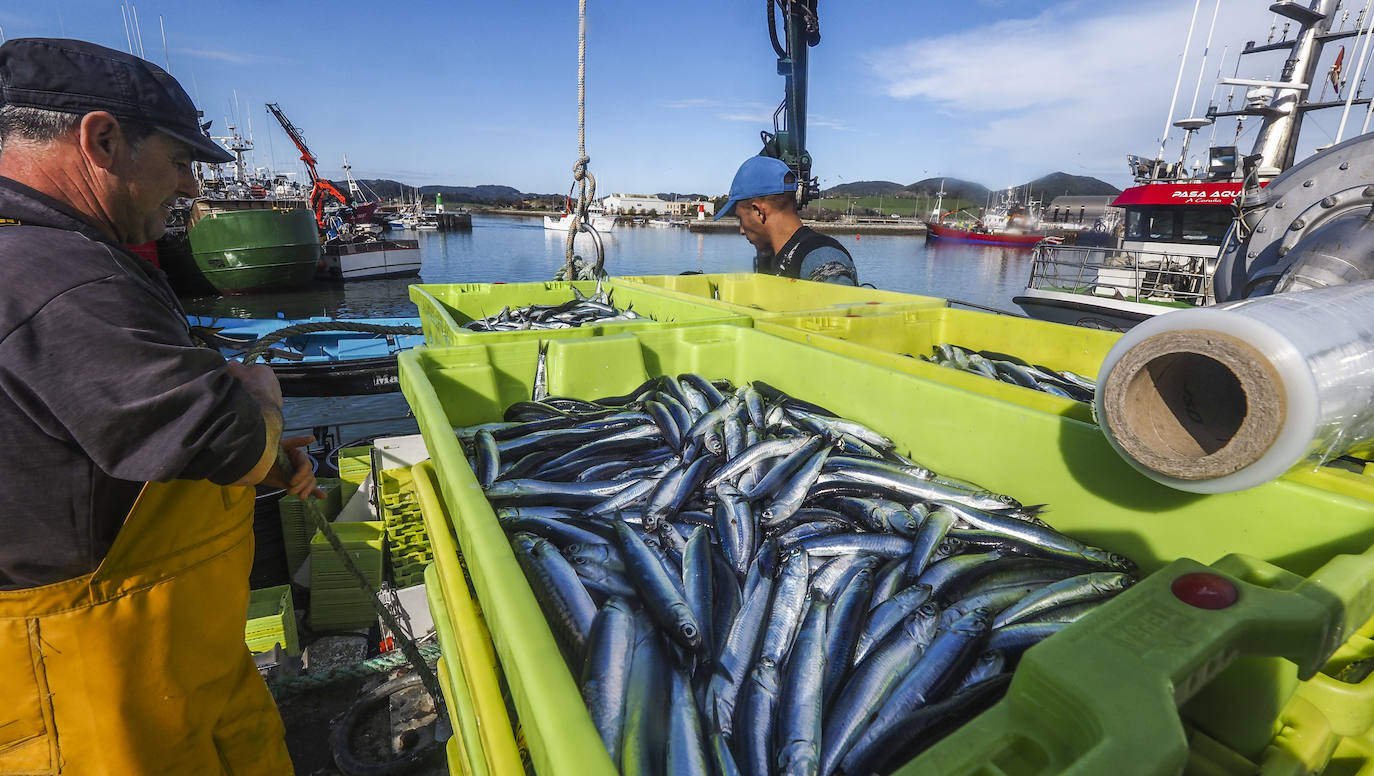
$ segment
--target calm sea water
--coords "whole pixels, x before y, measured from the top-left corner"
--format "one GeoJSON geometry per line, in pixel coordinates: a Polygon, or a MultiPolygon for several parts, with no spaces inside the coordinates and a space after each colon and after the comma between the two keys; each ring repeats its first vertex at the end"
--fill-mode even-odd
{"type": "MultiPolygon", "coordinates": [[[[849,235],[836,235],[854,256],[862,281],[884,289],[956,299],[1019,313],[1010,300],[1024,289],[1031,265],[1030,250],[961,244],[928,243],[920,236],[849,235]]],[[[549,280],[564,261],[565,234],[543,230],[541,218],[474,215],[472,232],[411,232],[398,235],[419,239],[422,256],[422,283],[527,282],[549,280]]],[[[606,268],[612,275],[740,272],[751,271],[753,248],[737,233],[697,233],[678,228],[619,227],[605,238],[606,268]]],[[[234,297],[208,297],[185,300],[188,313],[234,317],[306,317],[318,315],[345,318],[419,315],[406,292],[413,278],[319,285],[307,291],[234,297]]],[[[346,422],[361,418],[404,416],[408,409],[399,394],[378,397],[289,400],[287,410],[288,426],[299,427],[346,422]]],[[[352,437],[381,433],[413,433],[413,421],[400,421],[345,430],[352,437]]],[[[590,237],[579,236],[576,249],[584,258],[593,255],[590,237]]]]}

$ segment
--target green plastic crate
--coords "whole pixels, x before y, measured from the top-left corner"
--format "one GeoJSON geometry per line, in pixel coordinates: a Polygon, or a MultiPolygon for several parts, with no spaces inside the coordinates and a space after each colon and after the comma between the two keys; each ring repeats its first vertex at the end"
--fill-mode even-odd
{"type": "Polygon", "coordinates": [[[386,534],[393,579],[398,588],[407,586],[422,578],[426,566],[434,559],[422,518],[421,509],[410,468],[397,468],[378,471],[378,492],[386,534]]]}
{"type": "Polygon", "coordinates": [[[1051,323],[1010,316],[944,308],[893,312],[812,313],[780,316],[756,322],[759,330],[908,374],[920,376],[1039,410],[1093,423],[1091,405],[920,360],[917,356],[929,356],[936,344],[953,344],[976,350],[998,351],[1055,369],[1068,370],[1095,379],[1108,351],[1120,337],[1119,333],[1051,323]]]}
{"type": "Polygon", "coordinates": [[[806,312],[832,312],[854,308],[887,311],[923,308],[939,308],[947,306],[946,299],[876,289],[793,279],[754,273],[726,273],[720,274],[633,276],[617,278],[617,284],[650,288],[683,299],[690,299],[724,310],[748,316],[756,321],[769,320],[776,316],[806,312]]]}
{"type": "MultiPolygon", "coordinates": [[[[1096,427],[844,357],[749,329],[717,326],[553,342],[548,349],[549,391],[584,398],[626,393],[651,375],[692,371],[737,382],[759,379],[885,432],[926,466],[1053,509],[1046,517],[1059,530],[1137,559],[1147,577],[1090,616],[1028,651],[1005,699],[905,767],[902,773],[1172,773],[1184,766],[1188,751],[1180,703],[1189,722],[1243,753],[1256,730],[1268,737],[1299,676],[1308,678],[1374,610],[1374,503],[1285,480],[1226,496],[1203,496],[1173,491],[1138,474],[1113,452],[1096,427]],[[1170,592],[1175,579],[1192,572],[1215,573],[1240,591],[1235,605],[1214,612],[1188,606],[1170,592]],[[1216,698],[1205,691],[1238,673],[1250,692],[1216,698]]],[[[401,384],[433,457],[458,541],[506,674],[537,773],[610,774],[613,768],[520,568],[451,428],[498,419],[506,406],[529,396],[538,354],[535,342],[442,349],[422,348],[401,355],[401,384]]]]}
{"type": "MultiPolygon", "coordinates": [[[[300,498],[288,494],[282,497],[278,503],[288,572],[294,574],[308,555],[310,539],[316,531],[315,521],[306,513],[306,506],[300,498]]],[[[336,478],[318,478],[318,486],[327,494],[324,500],[310,498],[322,512],[325,519],[332,521],[338,514],[342,505],[342,481],[336,478]]]]}
{"type": "MultiPolygon", "coordinates": [[[[364,627],[376,620],[376,614],[367,592],[360,588],[357,581],[344,567],[339,557],[322,533],[315,532],[310,545],[311,569],[311,592],[310,619],[311,627],[317,630],[344,630],[364,627]]],[[[334,523],[332,527],[352,560],[374,589],[380,586],[383,576],[383,554],[385,539],[383,523],[379,521],[348,523],[334,523]]]]}
{"type": "Polygon", "coordinates": [[[340,480],[342,484],[341,493],[341,503],[346,505],[353,496],[372,470],[371,449],[369,445],[339,449],[337,465],[340,480]]]}
{"type": "Polygon", "coordinates": [[[499,313],[504,307],[562,304],[573,299],[572,286],[590,297],[598,285],[592,281],[551,281],[542,283],[493,284],[416,284],[410,286],[410,299],[418,306],[426,343],[433,346],[601,336],[630,331],[717,323],[750,326],[751,318],[680,295],[663,294],[642,285],[630,285],[608,280],[602,285],[611,292],[613,305],[621,311],[630,308],[651,320],[633,320],[582,326],[577,328],[502,332],[475,332],[462,328],[462,324],[499,313]]]}
{"type": "Polygon", "coordinates": [[[279,643],[288,655],[300,655],[298,632],[290,584],[251,591],[245,629],[245,641],[251,652],[256,653],[269,651],[279,643]]]}

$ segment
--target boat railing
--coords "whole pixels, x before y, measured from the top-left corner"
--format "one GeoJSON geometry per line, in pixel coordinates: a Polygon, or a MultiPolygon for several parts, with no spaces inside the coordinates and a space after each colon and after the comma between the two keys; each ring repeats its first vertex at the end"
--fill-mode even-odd
{"type": "Polygon", "coordinates": [[[1175,304],[1182,306],[1202,306],[1212,300],[1211,276],[1206,258],[1189,254],[1104,247],[1061,245],[1042,243],[1034,247],[1030,287],[1050,291],[1076,293],[1132,301],[1175,304]]]}

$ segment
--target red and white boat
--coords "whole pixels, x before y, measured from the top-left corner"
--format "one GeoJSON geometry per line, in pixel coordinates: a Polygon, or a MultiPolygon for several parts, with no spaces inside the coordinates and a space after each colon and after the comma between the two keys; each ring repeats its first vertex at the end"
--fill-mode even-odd
{"type": "Polygon", "coordinates": [[[1020,247],[1032,247],[1048,235],[1039,229],[1039,203],[1033,199],[1024,205],[1011,189],[1004,192],[999,202],[980,217],[966,211],[958,210],[941,214],[944,193],[942,181],[935,212],[939,219],[925,221],[927,239],[932,239],[1020,247]]]}
{"type": "Polygon", "coordinates": [[[932,238],[973,243],[1030,247],[1044,239],[1046,235],[1032,232],[1028,233],[996,232],[982,231],[978,226],[965,228],[934,222],[926,222],[927,238],[932,238]]]}
{"type": "MultiPolygon", "coordinates": [[[[1368,103],[1368,99],[1313,100],[1314,90],[1323,80],[1318,71],[1323,44],[1361,33],[1359,24],[1349,32],[1332,30],[1332,20],[1338,13],[1338,0],[1318,0],[1311,6],[1286,0],[1272,4],[1269,9],[1297,24],[1297,36],[1263,44],[1248,43],[1241,56],[1286,51],[1291,58],[1276,60],[1283,68],[1284,82],[1224,77],[1220,84],[1246,88],[1244,102],[1236,109],[1209,106],[1204,118],[1184,118],[1171,124],[1185,132],[1178,162],[1164,162],[1162,146],[1156,158],[1127,157],[1137,185],[1125,191],[1112,203],[1126,212],[1114,248],[1042,244],[1034,248],[1031,276],[1024,293],[1012,300],[1034,319],[1122,331],[1158,314],[1215,303],[1213,279],[1223,245],[1236,219],[1236,207],[1259,190],[1245,188],[1244,180],[1264,185],[1294,164],[1304,119],[1315,110],[1368,103]],[[1188,146],[1193,134],[1223,118],[1259,117],[1260,122],[1251,157],[1241,157],[1235,145],[1209,148],[1205,165],[1197,161],[1189,171],[1188,146]]],[[[1339,57],[1327,77],[1341,89],[1339,57]]]]}

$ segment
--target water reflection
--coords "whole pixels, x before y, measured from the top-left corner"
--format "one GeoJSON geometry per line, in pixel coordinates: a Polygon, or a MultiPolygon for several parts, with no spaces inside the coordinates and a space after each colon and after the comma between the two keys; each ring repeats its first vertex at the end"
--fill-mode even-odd
{"type": "MultiPolygon", "coordinates": [[[[886,289],[958,299],[1012,311],[1011,298],[1023,290],[1030,268],[1030,250],[956,243],[927,243],[921,236],[835,235],[855,257],[861,281],[886,289]]],[[[548,280],[565,261],[565,233],[543,229],[542,218],[475,215],[472,232],[403,232],[398,235],[419,241],[422,253],[421,283],[534,282],[548,280]]],[[[620,226],[605,236],[606,268],[613,274],[675,274],[687,271],[714,272],[748,272],[752,266],[753,248],[735,232],[702,233],[680,228],[664,229],[620,226]]],[[[208,297],[186,300],[187,312],[238,317],[306,317],[314,315],[341,317],[416,316],[416,311],[407,294],[413,278],[318,285],[307,291],[236,297],[208,297]]],[[[579,234],[574,249],[586,259],[594,254],[590,237],[579,234]]]]}

